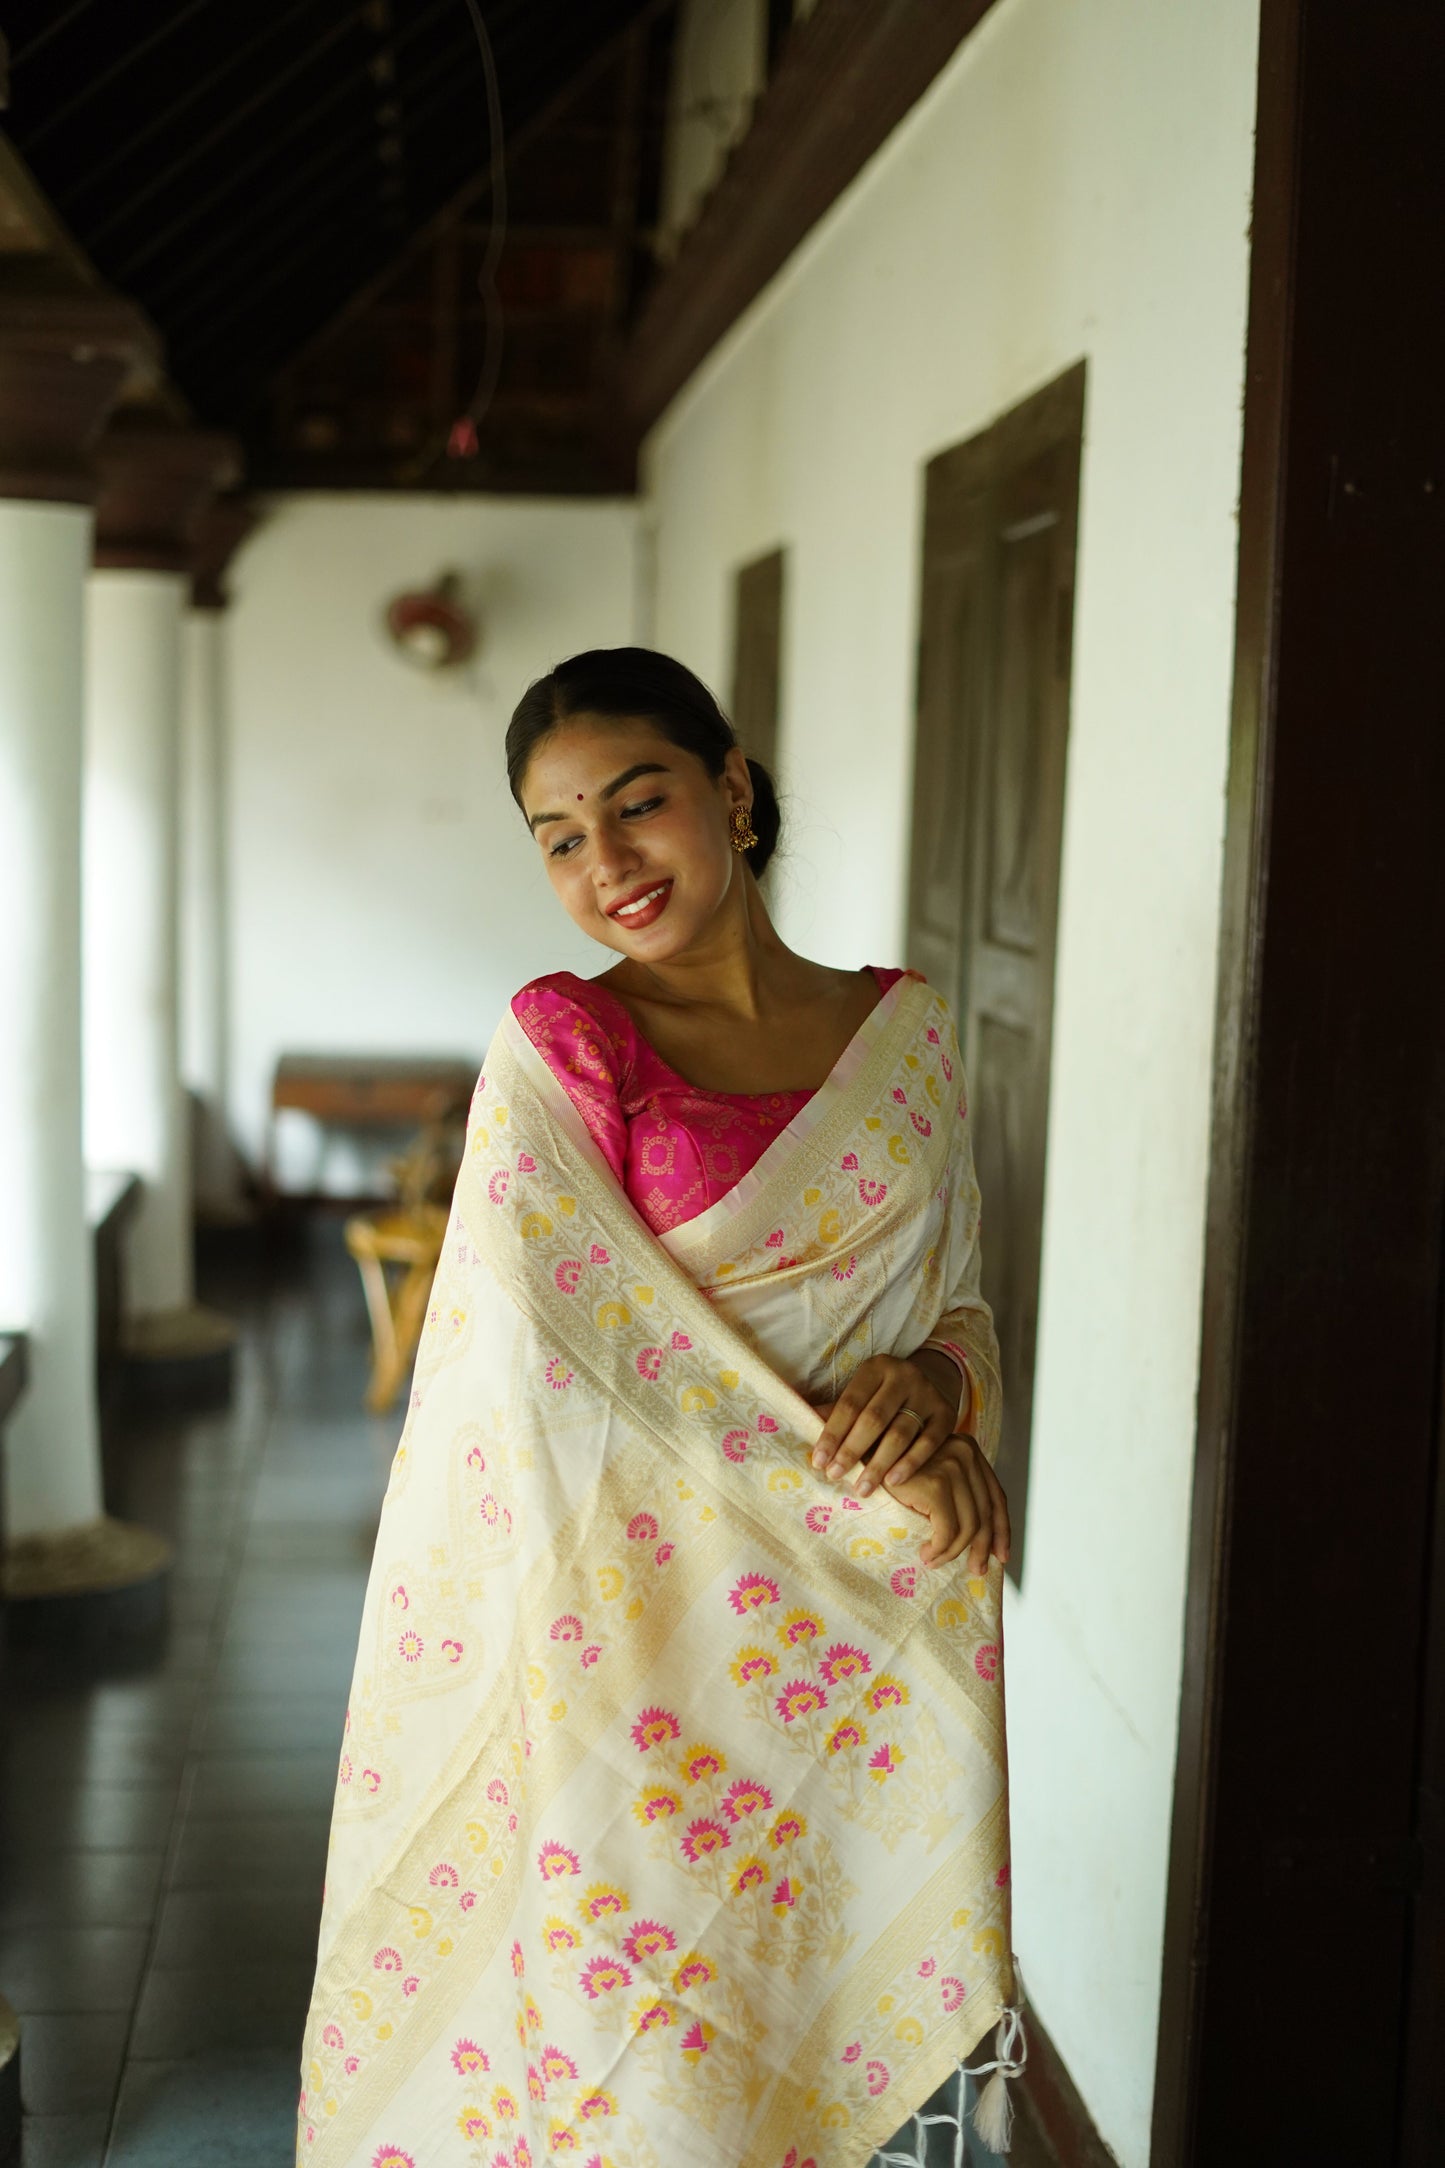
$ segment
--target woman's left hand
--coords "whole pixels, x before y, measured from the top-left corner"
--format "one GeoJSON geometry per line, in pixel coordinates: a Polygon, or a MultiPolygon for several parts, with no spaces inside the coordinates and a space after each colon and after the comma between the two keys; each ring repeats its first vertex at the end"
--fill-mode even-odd
{"type": "Polygon", "coordinates": [[[856,1497],[866,1497],[888,1477],[900,1482],[917,1473],[956,1430],[959,1414],[958,1373],[947,1357],[926,1352],[910,1360],[880,1353],[863,1360],[836,1403],[816,1409],[826,1417],[825,1427],[812,1456],[813,1468],[840,1482],[867,1456],[867,1464],[853,1487],[856,1497]],[[936,1364],[952,1383],[947,1395],[930,1373],[936,1364]]]}

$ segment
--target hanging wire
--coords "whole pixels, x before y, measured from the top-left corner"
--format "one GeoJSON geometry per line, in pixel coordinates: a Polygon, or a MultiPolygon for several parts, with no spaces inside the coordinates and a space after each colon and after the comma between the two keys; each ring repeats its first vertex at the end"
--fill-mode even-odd
{"type": "Polygon", "coordinates": [[[470,403],[452,425],[447,444],[447,456],[456,459],[475,457],[479,448],[478,429],[492,402],[500,376],[504,339],[504,318],[497,277],[506,236],[507,214],[507,177],[500,95],[495,58],[478,0],[465,0],[481,53],[485,78],[488,113],[490,177],[489,228],[478,282],[484,313],[484,352],[479,380],[470,403]]]}

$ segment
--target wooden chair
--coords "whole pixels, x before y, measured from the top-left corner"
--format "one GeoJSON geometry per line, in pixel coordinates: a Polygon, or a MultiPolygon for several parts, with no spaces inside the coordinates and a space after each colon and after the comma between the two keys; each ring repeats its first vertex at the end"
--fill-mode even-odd
{"type": "Polygon", "coordinates": [[[391,1169],[399,1187],[396,1207],[353,1216],[345,1226],[346,1245],[359,1267],[372,1330],[373,1362],[365,1398],[367,1407],[377,1414],[388,1412],[406,1381],[416,1354],[430,1290],[444,1240],[449,1210],[439,1197],[449,1194],[460,1156],[460,1133],[453,1123],[433,1123],[424,1128],[411,1148],[391,1169]]]}

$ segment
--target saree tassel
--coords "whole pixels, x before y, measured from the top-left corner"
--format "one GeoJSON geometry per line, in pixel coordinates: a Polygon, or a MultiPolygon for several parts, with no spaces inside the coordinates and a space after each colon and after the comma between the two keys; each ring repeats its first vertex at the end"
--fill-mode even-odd
{"type": "Polygon", "coordinates": [[[1022,2075],[1028,2061],[1021,2006],[1009,2005],[1001,2013],[995,2043],[995,2060],[983,2064],[963,2066],[968,2075],[979,2077],[989,2074],[971,2111],[975,2132],[981,2145],[993,2154],[1004,2155],[1010,2151],[1014,2109],[1007,2081],[1022,2075]]]}

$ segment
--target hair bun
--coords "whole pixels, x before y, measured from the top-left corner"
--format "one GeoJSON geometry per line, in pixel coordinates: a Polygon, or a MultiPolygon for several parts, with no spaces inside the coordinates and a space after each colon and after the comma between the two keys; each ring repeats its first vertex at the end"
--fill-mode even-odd
{"type": "Polygon", "coordinates": [[[743,855],[756,877],[763,874],[776,849],[781,827],[781,814],[775,785],[767,767],[748,756],[747,765],[754,793],[750,816],[757,840],[743,855]]]}

